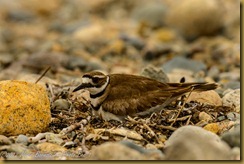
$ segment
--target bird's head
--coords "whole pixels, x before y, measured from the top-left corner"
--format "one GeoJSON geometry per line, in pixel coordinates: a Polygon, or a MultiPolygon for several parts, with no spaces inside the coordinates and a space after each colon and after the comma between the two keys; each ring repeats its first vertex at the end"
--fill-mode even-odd
{"type": "Polygon", "coordinates": [[[105,89],[109,82],[109,76],[106,75],[101,72],[96,71],[92,71],[92,72],[87,73],[82,76],[82,83],[72,91],[75,92],[82,89],[87,89],[90,93],[91,94],[95,94],[99,93],[105,89]]]}

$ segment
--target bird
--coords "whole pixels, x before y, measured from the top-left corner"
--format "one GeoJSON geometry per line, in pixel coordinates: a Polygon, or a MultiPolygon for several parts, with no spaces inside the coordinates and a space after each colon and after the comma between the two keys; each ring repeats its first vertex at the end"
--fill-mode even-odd
{"type": "Polygon", "coordinates": [[[183,83],[165,83],[146,77],[138,75],[126,74],[105,74],[99,71],[91,71],[83,75],[81,84],[76,87],[73,91],[74,92],[84,89],[88,91],[90,95],[90,102],[93,114],[101,118],[106,121],[113,120],[122,121],[128,116],[136,116],[142,114],[146,114],[150,111],[154,110],[158,107],[165,107],[180,97],[192,91],[198,92],[217,89],[218,84],[214,83],[199,82],[183,83]]]}

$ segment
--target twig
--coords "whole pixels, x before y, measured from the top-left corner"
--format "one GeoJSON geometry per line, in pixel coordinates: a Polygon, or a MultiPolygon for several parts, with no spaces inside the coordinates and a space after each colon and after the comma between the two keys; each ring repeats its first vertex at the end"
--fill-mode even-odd
{"type": "Polygon", "coordinates": [[[86,119],[82,119],[80,122],[70,125],[70,126],[63,129],[62,130],[59,134],[64,135],[68,133],[69,132],[74,131],[72,130],[76,129],[80,127],[83,128],[84,126],[85,125],[89,122],[91,117],[89,115],[86,119]]]}
{"type": "Polygon", "coordinates": [[[191,90],[188,95],[186,99],[183,103],[178,112],[174,120],[171,124],[170,126],[173,126],[179,116],[183,109],[185,105],[185,104],[193,90],[194,90],[194,87],[192,87],[191,90]]]}
{"type": "Polygon", "coordinates": [[[41,75],[36,81],[35,84],[39,82],[43,77],[43,75],[44,77],[46,73],[50,70],[51,66],[49,66],[41,75]]]}
{"type": "Polygon", "coordinates": [[[171,126],[157,125],[156,126],[162,129],[171,130],[172,131],[176,131],[174,130],[178,129],[171,126]]]}
{"type": "Polygon", "coordinates": [[[183,121],[187,119],[190,119],[188,118],[192,116],[190,115],[189,115],[175,119],[170,119],[166,122],[173,122],[176,121],[174,122],[179,121],[183,121]]]}

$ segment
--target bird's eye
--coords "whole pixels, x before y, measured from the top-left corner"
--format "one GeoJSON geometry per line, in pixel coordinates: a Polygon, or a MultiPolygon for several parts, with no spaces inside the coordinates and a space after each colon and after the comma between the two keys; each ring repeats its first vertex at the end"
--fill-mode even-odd
{"type": "Polygon", "coordinates": [[[94,83],[98,83],[99,82],[99,78],[92,78],[92,82],[94,83]]]}

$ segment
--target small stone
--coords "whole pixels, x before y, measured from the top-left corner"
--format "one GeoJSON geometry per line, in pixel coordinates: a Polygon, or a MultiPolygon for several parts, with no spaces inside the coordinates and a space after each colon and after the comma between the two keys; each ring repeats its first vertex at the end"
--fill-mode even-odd
{"type": "Polygon", "coordinates": [[[223,105],[226,106],[232,107],[234,108],[234,112],[235,112],[239,113],[240,111],[240,89],[235,89],[237,90],[234,90],[225,94],[223,98],[222,97],[223,105]]]}
{"type": "Polygon", "coordinates": [[[21,134],[17,137],[16,142],[17,143],[22,143],[24,145],[28,145],[28,137],[24,135],[21,134]]]}
{"type": "Polygon", "coordinates": [[[58,110],[68,110],[69,109],[71,104],[65,99],[58,99],[54,101],[52,105],[52,108],[58,110]]]}
{"type": "Polygon", "coordinates": [[[234,130],[230,130],[222,134],[221,138],[227,143],[228,143],[229,146],[234,147],[240,147],[241,145],[240,146],[241,141],[239,140],[241,140],[240,133],[240,125],[237,126],[232,129],[234,130]]]}
{"type": "Polygon", "coordinates": [[[133,10],[132,17],[139,22],[144,23],[147,25],[151,27],[158,27],[163,25],[164,24],[164,20],[163,18],[165,17],[167,9],[165,5],[162,3],[159,2],[157,3],[150,3],[146,5],[140,6],[139,6],[133,10]]]}
{"type": "Polygon", "coordinates": [[[3,135],[0,135],[0,145],[10,145],[11,144],[11,140],[7,137],[3,135]]]}
{"type": "Polygon", "coordinates": [[[1,105],[0,112],[0,134],[3,134],[7,136],[14,135],[24,134],[28,133],[31,134],[35,134],[44,131],[48,126],[51,120],[50,103],[47,94],[46,90],[40,85],[34,83],[30,83],[23,81],[9,80],[4,81],[0,81],[0,107],[1,105]]]}
{"type": "Polygon", "coordinates": [[[216,134],[218,133],[220,129],[218,124],[216,123],[212,123],[208,124],[202,128],[208,131],[212,132],[216,134]]]}
{"type": "Polygon", "coordinates": [[[196,81],[193,77],[193,72],[189,70],[181,69],[175,68],[177,69],[173,69],[170,73],[167,73],[168,77],[169,77],[169,81],[175,83],[179,83],[183,77],[185,80],[185,82],[196,82],[196,81]]]}
{"type": "Polygon", "coordinates": [[[64,141],[60,136],[59,134],[49,133],[48,132],[45,136],[45,137],[48,142],[56,144],[61,145],[65,142],[64,141]]]}
{"type": "Polygon", "coordinates": [[[226,113],[228,114],[226,115],[229,120],[234,121],[240,120],[240,114],[235,112],[228,112],[230,113],[226,113]]]}
{"type": "Polygon", "coordinates": [[[203,62],[199,61],[194,61],[196,60],[189,59],[179,56],[180,57],[176,57],[167,62],[162,66],[163,70],[167,73],[171,72],[172,70],[176,68],[189,70],[195,73],[199,72],[200,71],[205,71],[207,67],[206,66],[203,62]]]}
{"type": "Polygon", "coordinates": [[[213,90],[209,90],[211,91],[197,92],[192,92],[187,100],[187,102],[196,101],[198,102],[207,104],[217,106],[221,106],[222,104],[222,100],[218,94],[218,93],[213,90]]]}
{"type": "Polygon", "coordinates": [[[167,75],[162,69],[154,67],[155,66],[150,65],[145,68],[143,70],[141,74],[143,76],[151,78],[161,82],[165,83],[169,82],[169,77],[168,79],[167,75]]]}
{"type": "Polygon", "coordinates": [[[224,19],[223,17],[224,11],[223,9],[219,9],[220,3],[220,1],[216,0],[197,0],[199,1],[191,0],[180,0],[182,1],[177,1],[172,4],[172,7],[167,16],[167,24],[171,26],[176,28],[186,39],[191,40],[192,40],[200,36],[213,35],[217,33],[224,25],[224,19]]]}
{"type": "Polygon", "coordinates": [[[199,120],[202,121],[202,120],[208,122],[213,120],[211,116],[205,112],[200,112],[199,115],[199,120]]]}
{"type": "Polygon", "coordinates": [[[73,141],[69,141],[67,142],[62,146],[66,148],[71,148],[76,146],[78,144],[73,141]]]}
{"type": "Polygon", "coordinates": [[[241,154],[240,147],[234,147],[231,151],[233,161],[234,160],[239,160],[240,162],[241,159],[240,152],[241,154]]]}
{"type": "Polygon", "coordinates": [[[136,150],[129,148],[129,147],[119,143],[115,143],[107,142],[92,149],[89,157],[85,158],[87,160],[141,160],[145,159],[144,155],[143,155],[139,152],[136,150]]]}
{"type": "Polygon", "coordinates": [[[165,149],[164,147],[165,156],[165,160],[229,160],[231,159],[230,150],[231,150],[229,146],[219,138],[219,136],[200,127],[194,126],[184,126],[179,128],[175,131],[174,132],[165,143],[165,149]]]}
{"type": "Polygon", "coordinates": [[[63,147],[53,143],[43,142],[44,143],[40,143],[36,146],[40,151],[45,152],[63,152],[67,150],[63,147]]]}

